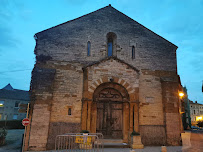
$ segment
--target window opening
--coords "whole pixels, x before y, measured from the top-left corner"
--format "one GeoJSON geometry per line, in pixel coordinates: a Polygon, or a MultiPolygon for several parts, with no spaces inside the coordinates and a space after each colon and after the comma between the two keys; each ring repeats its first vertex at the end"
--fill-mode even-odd
{"type": "Polygon", "coordinates": [[[114,53],[116,53],[114,49],[114,46],[116,46],[116,39],[117,37],[115,33],[111,32],[110,31],[107,35],[107,56],[109,57],[115,55],[114,53]]]}
{"type": "Polygon", "coordinates": [[[17,116],[19,115],[15,114],[13,116],[13,120],[17,120],[17,116]]]}
{"type": "Polygon", "coordinates": [[[113,52],[112,54],[112,42],[109,42],[108,45],[108,56],[112,56],[113,52]]]}
{"type": "Polygon", "coordinates": [[[90,56],[91,55],[91,51],[90,48],[91,50],[91,45],[90,41],[88,41],[87,46],[87,56],[90,56]]]}
{"type": "Polygon", "coordinates": [[[0,101],[0,107],[4,107],[4,101],[0,101]]]}
{"type": "Polygon", "coordinates": [[[19,102],[15,102],[15,107],[18,107],[19,106],[19,102]]]}
{"type": "Polygon", "coordinates": [[[135,48],[136,47],[132,46],[132,59],[135,59],[135,48]]]}
{"type": "Polygon", "coordinates": [[[68,108],[68,115],[72,115],[71,110],[71,108],[68,108]]]}

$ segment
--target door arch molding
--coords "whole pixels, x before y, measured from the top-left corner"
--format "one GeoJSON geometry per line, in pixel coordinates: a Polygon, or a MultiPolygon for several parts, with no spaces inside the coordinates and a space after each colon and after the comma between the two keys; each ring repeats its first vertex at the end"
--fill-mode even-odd
{"type": "Polygon", "coordinates": [[[111,82],[106,82],[108,83],[103,83],[98,86],[95,90],[93,94],[92,110],[92,114],[91,116],[93,121],[91,121],[92,126],[96,126],[91,131],[103,133],[106,138],[118,139],[122,139],[127,138],[126,136],[126,132],[128,132],[129,126],[129,95],[127,90],[121,85],[117,83],[111,82]]]}
{"type": "MultiPolygon", "coordinates": [[[[118,99],[121,102],[129,102],[130,98],[129,100],[129,95],[127,90],[121,85],[117,83],[109,82],[101,84],[95,89],[95,90],[93,94],[93,102],[98,102],[99,100],[99,98],[101,98],[100,94],[102,91],[105,92],[105,90],[115,90],[114,93],[118,92],[117,93],[116,95],[118,95],[123,99],[118,99]]],[[[116,101],[117,99],[113,100],[116,101]]],[[[111,100],[113,99],[108,99],[111,100]]]]}

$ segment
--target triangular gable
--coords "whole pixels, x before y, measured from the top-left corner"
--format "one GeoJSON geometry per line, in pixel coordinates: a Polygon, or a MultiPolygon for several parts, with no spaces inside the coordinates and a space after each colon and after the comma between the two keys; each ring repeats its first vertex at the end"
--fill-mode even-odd
{"type": "Polygon", "coordinates": [[[10,90],[14,90],[10,83],[3,88],[1,89],[10,90]]]}
{"type": "Polygon", "coordinates": [[[55,26],[42,31],[35,34],[35,38],[37,38],[37,35],[44,32],[52,29],[62,25],[67,24],[74,21],[84,17],[92,14],[102,10],[110,8],[111,9],[114,11],[115,11],[123,15],[129,19],[130,20],[131,20],[140,26],[146,29],[162,39],[176,47],[177,50],[178,47],[177,46],[166,39],[157,34],[144,26],[128,16],[121,12],[116,9],[109,4],[109,5],[104,7],[92,12],[82,16],[74,19],[72,20],[70,20],[61,24],[55,26]]]}
{"type": "Polygon", "coordinates": [[[85,69],[92,66],[99,65],[99,64],[107,61],[112,59],[117,61],[118,62],[119,62],[126,65],[130,68],[134,70],[138,73],[139,73],[139,70],[135,67],[129,64],[122,60],[121,60],[114,56],[110,56],[112,57],[107,57],[98,61],[91,63],[83,67],[83,69],[85,69]]]}

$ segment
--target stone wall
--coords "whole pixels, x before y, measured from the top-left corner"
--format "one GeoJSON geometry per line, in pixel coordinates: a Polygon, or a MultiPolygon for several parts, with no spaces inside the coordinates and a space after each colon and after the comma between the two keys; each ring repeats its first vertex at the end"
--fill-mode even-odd
{"type": "Polygon", "coordinates": [[[47,148],[48,149],[53,149],[55,141],[56,135],[59,135],[67,133],[76,133],[81,131],[81,114],[82,104],[81,99],[82,99],[83,77],[82,68],[80,64],[59,63],[54,62],[56,63],[50,63],[50,67],[51,66],[56,68],[56,73],[54,82],[53,97],[52,103],[50,120],[49,133],[47,148]],[[71,115],[68,115],[68,111],[70,107],[71,111],[71,115]]]}
{"type": "Polygon", "coordinates": [[[181,116],[179,112],[180,102],[178,95],[179,82],[178,84],[177,79],[178,78],[162,78],[163,99],[165,118],[165,120],[164,121],[166,126],[166,130],[167,144],[176,146],[181,144],[181,132],[183,131],[182,124],[181,116]]]}
{"type": "Polygon", "coordinates": [[[106,37],[109,32],[114,32],[117,36],[115,45],[113,46],[114,50],[113,55],[138,68],[139,69],[162,70],[176,71],[177,66],[176,59],[176,51],[177,47],[171,43],[159,36],[125,15],[110,6],[109,6],[89,14],[82,17],[57,26],[53,28],[40,32],[36,34],[37,40],[36,39],[37,44],[35,49],[35,53],[37,57],[43,54],[44,55],[49,57],[53,60],[62,61],[77,62],[88,63],[93,61],[97,61],[106,57],[107,57],[107,37],[106,37]],[[89,40],[91,43],[91,55],[87,57],[87,43],[89,40]],[[135,59],[132,59],[132,46],[135,46],[135,59]]]}
{"type": "Polygon", "coordinates": [[[156,71],[142,70],[140,76],[139,95],[140,105],[139,114],[140,130],[142,137],[144,145],[180,145],[181,121],[179,110],[180,103],[178,97],[178,92],[180,81],[179,83],[179,78],[175,72],[169,71],[156,71]],[[153,131],[157,129],[161,131],[159,132],[153,131]],[[148,138],[144,137],[148,136],[148,138]],[[156,141],[155,139],[156,136],[156,141]]]}
{"type": "Polygon", "coordinates": [[[32,83],[31,87],[32,91],[32,99],[34,102],[32,121],[30,134],[29,145],[29,150],[39,150],[54,149],[54,145],[56,136],[57,135],[68,133],[79,132],[81,131],[81,109],[82,104],[81,99],[82,99],[83,77],[82,68],[80,64],[70,64],[66,62],[45,62],[47,63],[38,62],[35,67],[32,78],[32,83]],[[71,110],[71,115],[68,115],[69,107],[71,110]],[[39,128],[44,128],[40,130],[39,128]]]}
{"type": "Polygon", "coordinates": [[[149,74],[146,72],[141,72],[140,77],[140,79],[139,84],[140,82],[139,89],[139,98],[140,104],[139,115],[140,125],[163,125],[163,114],[162,95],[162,90],[161,86],[160,77],[153,75],[149,74]]]}
{"type": "Polygon", "coordinates": [[[160,77],[156,75],[155,75],[150,71],[141,71],[139,82],[140,83],[139,88],[139,99],[140,103],[139,108],[139,118],[140,132],[142,137],[142,141],[144,145],[164,145],[166,141],[166,136],[164,122],[164,117],[162,99],[162,90],[161,86],[160,77]]]}
{"type": "Polygon", "coordinates": [[[53,69],[41,67],[35,65],[35,69],[34,67],[32,74],[31,89],[31,112],[29,117],[32,116],[31,121],[31,125],[27,127],[29,128],[26,133],[25,150],[46,150],[47,141],[48,137],[49,124],[50,118],[50,110],[52,98],[54,77],[55,77],[55,70],[53,69]]]}
{"type": "Polygon", "coordinates": [[[142,143],[146,146],[161,146],[166,144],[166,139],[165,126],[161,125],[141,125],[140,128],[140,132],[142,140],[142,143]]]}
{"type": "Polygon", "coordinates": [[[129,94],[134,94],[134,99],[130,99],[133,101],[138,100],[138,95],[139,79],[139,75],[138,71],[130,67],[124,63],[123,63],[120,61],[113,58],[110,58],[96,65],[89,66],[87,69],[88,69],[88,91],[92,93],[94,93],[93,92],[99,84],[110,81],[110,79],[113,79],[114,83],[115,81],[118,83],[124,86],[127,90],[129,94]]]}
{"type": "MultiPolygon", "coordinates": [[[[36,150],[40,151],[41,150],[46,150],[47,141],[48,135],[49,124],[50,116],[49,105],[47,104],[35,104],[34,107],[32,119],[30,135],[29,144],[29,150],[33,151],[36,150]]],[[[27,136],[29,134],[28,132],[27,136]]]]}

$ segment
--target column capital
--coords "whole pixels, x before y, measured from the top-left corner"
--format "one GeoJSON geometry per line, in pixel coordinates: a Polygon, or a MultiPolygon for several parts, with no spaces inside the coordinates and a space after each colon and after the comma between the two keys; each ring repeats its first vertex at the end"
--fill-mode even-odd
{"type": "Polygon", "coordinates": [[[141,102],[138,100],[133,100],[135,101],[130,101],[130,103],[135,103],[139,104],[141,102]]]}
{"type": "Polygon", "coordinates": [[[81,101],[84,102],[89,101],[87,102],[91,101],[92,103],[92,99],[84,98],[82,98],[81,101]]]}

